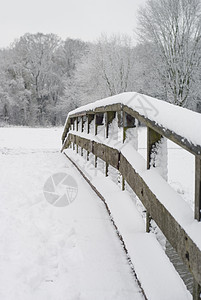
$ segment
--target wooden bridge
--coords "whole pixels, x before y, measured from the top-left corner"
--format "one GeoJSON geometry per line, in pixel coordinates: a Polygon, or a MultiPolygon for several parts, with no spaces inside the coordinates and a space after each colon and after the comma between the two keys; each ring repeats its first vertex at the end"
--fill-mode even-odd
{"type": "MultiPolygon", "coordinates": [[[[124,93],[119,95],[107,98],[79,108],[69,113],[66,122],[62,138],[62,151],[65,152],[67,148],[74,150],[74,153],[83,155],[84,149],[86,153],[86,160],[89,160],[89,156],[93,154],[94,158],[94,168],[97,167],[97,158],[105,162],[105,176],[108,176],[108,168],[111,166],[118,170],[121,177],[122,189],[125,189],[125,183],[129,185],[142,203],[146,210],[146,222],[145,231],[149,233],[151,220],[153,219],[171,245],[176,251],[193,276],[194,280],[193,299],[201,299],[201,209],[201,115],[191,111],[142,95],[134,93],[124,93]],[[153,154],[157,157],[157,146],[164,141],[164,138],[169,139],[195,156],[195,185],[194,212],[186,207],[186,205],[179,195],[173,190],[164,178],[155,172],[154,167],[153,154]],[[139,123],[147,127],[147,164],[146,168],[140,163],[142,158],[139,153],[135,150],[131,153],[127,139],[128,128],[136,131],[139,123]],[[110,127],[115,119],[122,132],[121,140],[116,135],[116,144],[110,135],[110,127]],[[99,133],[99,128],[104,128],[104,137],[100,138],[99,133]],[[91,124],[94,124],[93,131],[91,124]]],[[[104,198],[96,188],[92,186],[101,197],[104,198]]],[[[119,235],[124,243],[124,236],[119,235]]],[[[69,158],[71,157],[66,153],[69,158]]]]}

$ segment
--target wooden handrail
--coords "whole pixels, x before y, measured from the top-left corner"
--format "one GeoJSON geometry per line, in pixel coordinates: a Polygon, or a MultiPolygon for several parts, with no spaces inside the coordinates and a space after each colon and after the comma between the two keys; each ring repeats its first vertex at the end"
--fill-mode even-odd
{"type": "Polygon", "coordinates": [[[97,113],[101,112],[100,113],[113,111],[117,112],[119,111],[123,111],[127,113],[154,130],[162,135],[180,146],[194,155],[197,155],[201,160],[201,145],[195,145],[189,141],[186,137],[182,136],[181,136],[170,129],[166,128],[163,126],[158,124],[154,121],[140,114],[136,111],[125,105],[123,105],[119,103],[111,105],[97,107],[96,109],[87,111],[83,111],[76,113],[70,114],[68,119],[67,120],[62,137],[62,142],[63,144],[70,126],[70,121],[75,118],[90,115],[97,113]]]}

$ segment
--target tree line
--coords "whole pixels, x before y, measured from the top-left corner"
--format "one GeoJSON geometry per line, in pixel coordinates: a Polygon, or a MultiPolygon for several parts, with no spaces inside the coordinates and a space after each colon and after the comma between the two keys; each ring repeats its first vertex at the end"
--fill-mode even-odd
{"type": "Polygon", "coordinates": [[[200,69],[201,57],[201,13],[200,0],[147,0],[146,5],[138,11],[138,26],[139,43],[135,46],[131,37],[124,35],[114,35],[109,37],[103,34],[95,43],[87,43],[81,40],[67,38],[64,42],[56,34],[46,34],[40,33],[32,34],[28,33],[17,40],[8,48],[0,50],[0,125],[51,126],[62,125],[68,112],[80,105],[123,92],[134,91],[149,95],[181,106],[201,112],[201,94],[199,89],[201,82],[201,73],[200,69]]]}

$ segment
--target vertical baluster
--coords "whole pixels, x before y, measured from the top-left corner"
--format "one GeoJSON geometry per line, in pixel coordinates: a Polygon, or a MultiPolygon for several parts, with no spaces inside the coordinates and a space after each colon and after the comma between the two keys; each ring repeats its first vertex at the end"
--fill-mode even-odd
{"type": "MultiPolygon", "coordinates": [[[[195,156],[195,201],[194,216],[196,220],[201,221],[201,159],[199,156],[195,156]]],[[[201,286],[197,283],[195,279],[194,280],[194,281],[193,300],[200,300],[201,298],[201,286]]]]}
{"type": "Polygon", "coordinates": [[[76,127],[76,131],[78,131],[78,127],[79,121],[77,116],[75,119],[76,127]]]}
{"type": "MultiPolygon", "coordinates": [[[[91,123],[94,119],[94,114],[87,114],[87,134],[91,133],[90,132],[90,125],[91,123]]],[[[89,153],[91,152],[87,151],[87,161],[89,161],[89,153]]]]}
{"type": "Polygon", "coordinates": [[[200,300],[201,298],[201,286],[197,283],[195,279],[194,278],[193,293],[193,300],[200,300]]]}
{"type": "MultiPolygon", "coordinates": [[[[105,113],[105,134],[106,138],[109,138],[109,126],[115,118],[116,116],[116,112],[112,111],[109,111],[105,113]]],[[[105,168],[105,176],[108,176],[109,165],[107,161],[106,163],[105,168]]]]}
{"type": "MultiPolygon", "coordinates": [[[[76,131],[78,131],[79,123],[78,117],[77,116],[75,121],[76,125],[76,131]]],[[[76,153],[78,153],[78,146],[76,142],[76,153]]]]}
{"type": "MultiPolygon", "coordinates": [[[[162,136],[158,133],[151,129],[152,128],[147,127],[147,169],[150,169],[151,163],[151,155],[155,148],[157,143],[161,140],[162,136]]],[[[147,210],[146,215],[146,231],[148,232],[150,231],[151,223],[151,216],[149,212],[147,210]]]]}
{"type": "MultiPolygon", "coordinates": [[[[126,139],[126,133],[129,128],[133,128],[136,127],[135,122],[135,118],[123,111],[123,118],[122,122],[123,128],[123,143],[125,143],[126,139]]],[[[122,176],[122,190],[125,190],[125,180],[122,176]]]]}
{"type": "MultiPolygon", "coordinates": [[[[97,135],[98,131],[98,126],[104,125],[103,124],[104,114],[102,113],[95,113],[95,135],[97,135]]],[[[95,154],[95,167],[97,167],[97,157],[95,154]]]]}
{"type": "Polygon", "coordinates": [[[199,156],[195,156],[195,213],[194,211],[195,219],[197,219],[199,222],[201,219],[201,160],[199,156]]]}
{"type": "MultiPolygon", "coordinates": [[[[94,117],[95,122],[94,127],[95,127],[94,130],[94,135],[97,135],[98,126],[97,123],[98,117],[97,119],[97,114],[95,114],[94,117]]],[[[97,166],[97,157],[95,154],[94,159],[94,165],[96,169],[97,166]]]]}

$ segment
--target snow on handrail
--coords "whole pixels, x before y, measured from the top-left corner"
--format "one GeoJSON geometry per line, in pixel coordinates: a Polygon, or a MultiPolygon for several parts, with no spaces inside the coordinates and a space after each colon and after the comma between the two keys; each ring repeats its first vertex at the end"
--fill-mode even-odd
{"type": "MultiPolygon", "coordinates": [[[[161,133],[168,138],[194,154],[199,155],[201,154],[201,135],[200,131],[201,127],[201,114],[195,112],[166,102],[155,98],[134,92],[126,92],[100,100],[94,102],[80,107],[70,112],[67,118],[65,127],[67,127],[68,119],[80,115],[84,115],[88,113],[93,113],[98,112],[100,108],[106,111],[112,106],[119,106],[125,111],[130,109],[130,114],[133,110],[133,116],[137,117],[141,121],[146,123],[148,122],[150,126],[161,133]]],[[[63,137],[63,142],[67,131],[67,129],[63,137]]]]}

